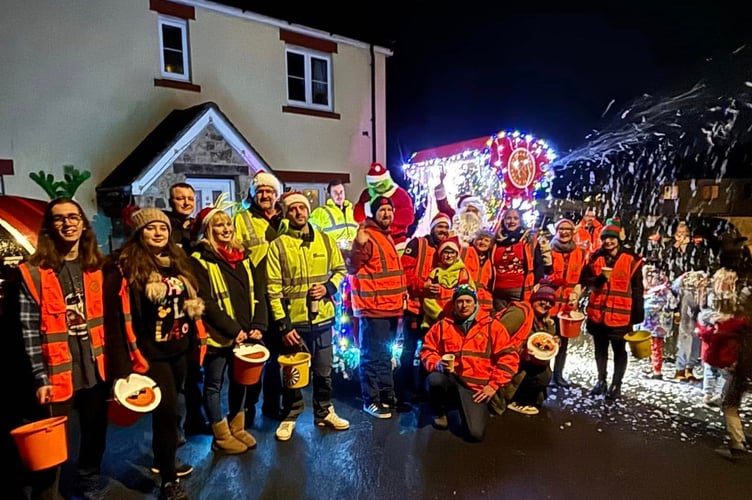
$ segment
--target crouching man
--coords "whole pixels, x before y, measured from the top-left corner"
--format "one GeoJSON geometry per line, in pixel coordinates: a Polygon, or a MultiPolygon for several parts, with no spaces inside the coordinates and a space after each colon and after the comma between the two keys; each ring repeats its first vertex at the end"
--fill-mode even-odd
{"type": "Polygon", "coordinates": [[[488,403],[498,390],[510,381],[518,369],[519,356],[504,327],[484,310],[479,308],[475,290],[470,285],[461,285],[455,289],[452,300],[453,305],[452,312],[431,327],[427,333],[420,353],[421,361],[429,373],[426,383],[430,403],[434,412],[433,423],[437,429],[448,429],[447,412],[452,409],[459,409],[462,425],[469,441],[479,441],[483,439],[489,416],[488,403]]]}

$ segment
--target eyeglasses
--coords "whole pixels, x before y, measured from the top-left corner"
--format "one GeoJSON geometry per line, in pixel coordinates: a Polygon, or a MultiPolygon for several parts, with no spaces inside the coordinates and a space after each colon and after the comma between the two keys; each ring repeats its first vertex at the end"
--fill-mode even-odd
{"type": "Polygon", "coordinates": [[[51,219],[54,226],[63,226],[66,220],[75,225],[77,225],[83,221],[81,214],[70,214],[68,215],[54,215],[51,219]]]}

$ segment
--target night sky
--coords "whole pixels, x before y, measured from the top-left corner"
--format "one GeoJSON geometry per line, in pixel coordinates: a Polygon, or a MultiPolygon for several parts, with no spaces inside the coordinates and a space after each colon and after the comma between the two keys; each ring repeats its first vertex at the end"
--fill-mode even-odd
{"type": "Polygon", "coordinates": [[[519,130],[546,139],[560,154],[580,146],[589,133],[602,127],[613,115],[644,94],[658,95],[687,89],[700,78],[710,61],[729,54],[752,36],[752,18],[719,2],[644,1],[584,3],[559,1],[548,7],[546,2],[434,2],[413,1],[368,3],[283,5],[238,0],[228,2],[290,21],[389,46],[395,53],[387,62],[387,91],[388,165],[394,170],[415,151],[492,134],[502,130],[519,130]],[[602,116],[613,99],[608,115],[602,116]],[[451,7],[438,7],[442,3],[449,3],[451,7]]]}

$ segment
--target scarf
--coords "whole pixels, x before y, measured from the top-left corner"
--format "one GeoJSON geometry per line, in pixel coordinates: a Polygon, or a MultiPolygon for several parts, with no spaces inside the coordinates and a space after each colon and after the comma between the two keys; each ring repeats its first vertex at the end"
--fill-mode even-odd
{"type": "Polygon", "coordinates": [[[573,238],[567,243],[560,242],[557,236],[553,236],[555,237],[551,241],[551,245],[554,250],[560,253],[570,253],[576,248],[576,244],[573,238]]]}
{"type": "Polygon", "coordinates": [[[237,263],[241,262],[245,257],[244,253],[236,248],[232,248],[228,251],[225,247],[216,247],[216,252],[220,258],[224,260],[227,263],[234,269],[237,263]]]}
{"type": "Polygon", "coordinates": [[[526,237],[528,233],[527,229],[526,229],[521,226],[514,231],[510,231],[504,228],[503,227],[497,235],[496,242],[501,245],[506,246],[511,245],[517,243],[526,237]]]}
{"type": "Polygon", "coordinates": [[[464,320],[462,320],[455,315],[454,313],[455,323],[463,332],[466,335],[471,327],[479,310],[479,307],[476,301],[475,310],[464,320]]]}

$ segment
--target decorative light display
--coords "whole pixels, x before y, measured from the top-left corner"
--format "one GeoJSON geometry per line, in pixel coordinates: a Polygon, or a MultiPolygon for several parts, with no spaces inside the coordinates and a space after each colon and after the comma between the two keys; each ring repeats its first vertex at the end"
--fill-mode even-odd
{"type": "Polygon", "coordinates": [[[538,217],[536,206],[540,199],[550,199],[554,172],[550,165],[557,156],[545,141],[528,134],[505,131],[494,135],[447,145],[415,153],[402,168],[410,185],[409,191],[416,205],[425,207],[423,215],[416,227],[415,235],[428,234],[430,221],[437,211],[434,189],[440,182],[441,174],[445,175],[444,184],[448,200],[452,201],[465,194],[471,194],[485,200],[488,212],[487,219],[495,229],[499,226],[501,213],[508,208],[517,208],[523,211],[528,225],[538,217]]]}

